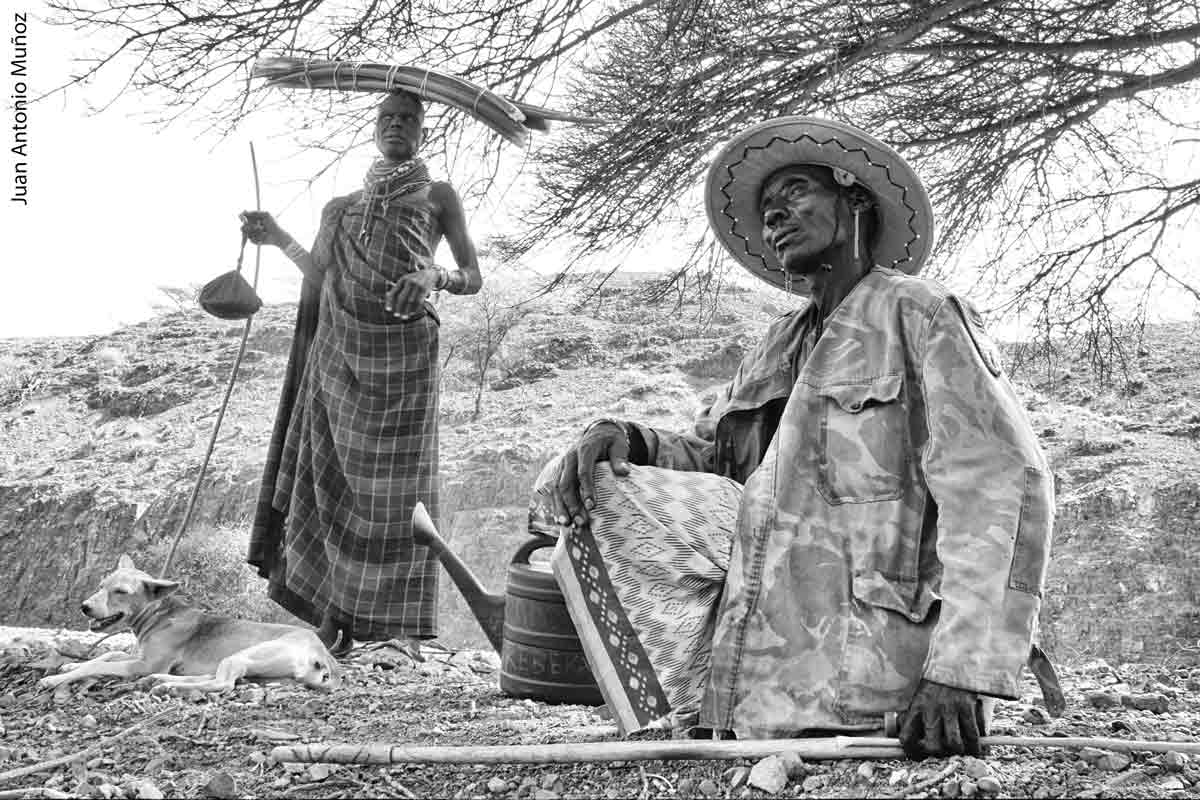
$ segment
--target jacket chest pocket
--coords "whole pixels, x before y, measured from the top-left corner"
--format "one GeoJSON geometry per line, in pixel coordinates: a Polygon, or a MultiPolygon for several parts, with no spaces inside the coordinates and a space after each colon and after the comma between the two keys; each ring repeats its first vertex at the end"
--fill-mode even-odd
{"type": "Polygon", "coordinates": [[[889,375],[860,382],[829,384],[816,388],[821,408],[818,454],[819,490],[829,504],[874,502],[901,498],[909,470],[910,458],[906,412],[901,396],[903,381],[901,375],[889,375]]]}

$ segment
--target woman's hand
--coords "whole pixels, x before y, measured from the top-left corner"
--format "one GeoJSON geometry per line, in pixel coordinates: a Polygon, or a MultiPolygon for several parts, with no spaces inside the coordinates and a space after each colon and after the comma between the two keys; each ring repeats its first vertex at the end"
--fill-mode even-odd
{"type": "Polygon", "coordinates": [[[435,288],[443,272],[437,268],[418,270],[404,275],[394,283],[387,293],[385,300],[385,309],[401,320],[405,320],[412,316],[435,288]]]}
{"type": "Polygon", "coordinates": [[[262,211],[244,211],[238,216],[242,223],[241,231],[251,242],[257,245],[272,245],[283,249],[293,238],[281,228],[270,213],[262,211]]]}

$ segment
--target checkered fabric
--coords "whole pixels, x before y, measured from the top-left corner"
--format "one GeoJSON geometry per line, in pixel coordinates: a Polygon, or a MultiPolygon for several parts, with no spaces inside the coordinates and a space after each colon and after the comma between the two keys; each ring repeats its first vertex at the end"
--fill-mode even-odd
{"type": "Polygon", "coordinates": [[[317,626],[326,616],[349,628],[357,640],[436,636],[437,559],[412,541],[410,518],[418,500],[437,518],[438,418],[437,374],[438,318],[428,303],[412,321],[400,322],[383,308],[386,291],[398,276],[431,263],[441,230],[426,186],[402,197],[351,195],[327,207],[313,257],[326,270],[321,290],[306,284],[297,321],[297,331],[259,501],[249,559],[270,582],[270,596],[291,613],[317,626]]]}

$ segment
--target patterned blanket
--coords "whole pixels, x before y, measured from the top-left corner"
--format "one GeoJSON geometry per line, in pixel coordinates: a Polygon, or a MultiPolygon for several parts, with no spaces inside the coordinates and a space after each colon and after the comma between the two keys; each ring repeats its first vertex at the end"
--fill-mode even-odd
{"type": "Polygon", "coordinates": [[[438,319],[431,305],[411,322],[399,322],[382,308],[387,286],[402,274],[427,264],[438,239],[437,220],[426,188],[376,204],[358,193],[331,204],[323,219],[313,259],[326,270],[321,289],[305,283],[296,332],[253,529],[249,559],[270,582],[270,597],[292,613],[317,626],[327,617],[346,627],[358,640],[435,636],[438,562],[425,548],[413,544],[410,519],[415,502],[422,501],[437,518],[438,319]]]}
{"type": "Polygon", "coordinates": [[[633,466],[629,477],[616,479],[606,461],[596,466],[596,504],[589,527],[568,529],[555,525],[546,506],[536,497],[531,509],[531,531],[560,535],[551,563],[594,675],[619,728],[626,734],[650,727],[687,727],[697,722],[701,698],[708,683],[714,622],[729,563],[732,536],[741,494],[740,484],[713,474],[633,466]]]}

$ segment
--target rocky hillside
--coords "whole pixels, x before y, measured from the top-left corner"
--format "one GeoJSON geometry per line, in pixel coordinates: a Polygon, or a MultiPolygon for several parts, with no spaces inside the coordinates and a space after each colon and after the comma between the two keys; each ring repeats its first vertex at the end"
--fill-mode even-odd
{"type": "MultiPolygon", "coordinates": [[[[182,310],[102,337],[0,341],[0,558],[10,590],[0,602],[0,624],[77,625],[76,604],[124,551],[154,566],[164,557],[196,479],[243,326],[215,320],[198,311],[182,310]]],[[[589,419],[602,415],[639,419],[668,428],[685,428],[704,394],[731,374],[742,354],[786,301],[779,293],[734,288],[713,305],[647,306],[638,280],[625,279],[589,298],[571,288],[516,307],[529,294],[514,284],[479,297],[443,300],[442,523],[455,548],[492,588],[502,591],[506,559],[524,539],[526,495],[541,465],[589,419]],[[494,349],[480,384],[479,357],[494,349]]],[[[1056,350],[1007,349],[1012,372],[1054,465],[1059,489],[1059,516],[1042,639],[1061,658],[1200,658],[1200,572],[1193,568],[1200,553],[1200,418],[1193,395],[1200,370],[1200,332],[1189,326],[1154,329],[1126,342],[1128,361],[1102,384],[1075,347],[1056,350]]],[[[240,562],[290,341],[294,306],[273,306],[260,311],[194,516],[173,570],[208,605],[267,618],[276,615],[254,573],[240,562]]],[[[485,644],[455,590],[444,588],[444,640],[449,645],[485,644]]]]}

